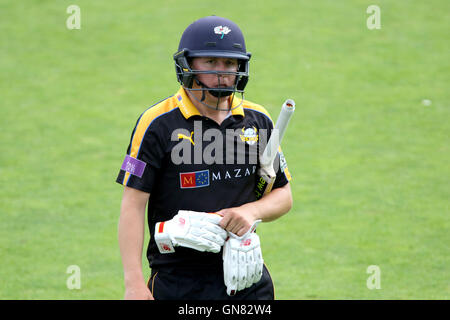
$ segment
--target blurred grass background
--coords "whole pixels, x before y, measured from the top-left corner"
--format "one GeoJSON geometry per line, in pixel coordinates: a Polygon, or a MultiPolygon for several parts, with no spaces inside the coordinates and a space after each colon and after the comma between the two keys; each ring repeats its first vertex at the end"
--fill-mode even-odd
{"type": "MultiPolygon", "coordinates": [[[[247,50],[252,52],[251,73],[246,98],[263,105],[276,117],[281,103],[289,96],[297,101],[297,110],[282,145],[293,179],[294,207],[287,216],[259,227],[264,258],[272,274],[278,299],[446,299],[450,297],[449,145],[450,3],[444,0],[419,1],[351,0],[288,1],[149,1],[22,1],[0,0],[0,144],[0,299],[121,299],[123,295],[122,267],[117,242],[117,229],[122,187],[114,182],[125,153],[136,118],[149,106],[178,90],[172,58],[183,30],[196,19],[213,14],[230,18],[240,26],[246,36],[247,50]],[[66,7],[75,3],[81,8],[81,30],[68,30],[66,7]],[[381,8],[381,30],[368,30],[366,8],[374,3],[381,8]],[[366,285],[368,265],[378,265],[381,271],[381,290],[369,290],[366,285]],[[81,290],[68,290],[66,268],[77,264],[81,270],[81,290]]],[[[149,273],[144,257],[144,270],[149,273]]]]}

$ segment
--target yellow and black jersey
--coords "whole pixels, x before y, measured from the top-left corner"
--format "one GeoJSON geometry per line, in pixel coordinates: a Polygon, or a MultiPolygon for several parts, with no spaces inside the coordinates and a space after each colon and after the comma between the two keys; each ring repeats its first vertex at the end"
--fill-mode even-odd
{"type": "MultiPolygon", "coordinates": [[[[208,212],[214,212],[222,209],[239,206],[257,199],[254,193],[258,163],[257,155],[265,145],[273,128],[273,123],[267,111],[261,106],[248,101],[230,97],[233,105],[230,114],[221,124],[201,115],[190,100],[182,86],[177,93],[147,109],[139,118],[133,131],[126,155],[116,181],[119,183],[151,194],[148,207],[148,224],[151,235],[157,222],[169,220],[181,209],[208,212]]],[[[147,257],[152,268],[182,264],[186,266],[207,265],[222,265],[222,254],[200,252],[186,248],[177,247],[174,254],[160,254],[152,236],[147,251],[147,257]]],[[[283,187],[291,178],[284,156],[279,148],[276,164],[277,177],[273,188],[283,187]]]]}

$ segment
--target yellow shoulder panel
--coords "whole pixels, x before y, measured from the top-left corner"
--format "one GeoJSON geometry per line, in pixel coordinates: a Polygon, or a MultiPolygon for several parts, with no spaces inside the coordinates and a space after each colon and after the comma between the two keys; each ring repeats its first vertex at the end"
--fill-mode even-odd
{"type": "Polygon", "coordinates": [[[268,111],[262,106],[258,104],[256,104],[246,100],[244,100],[243,104],[243,108],[246,109],[250,109],[263,113],[273,122],[273,121],[268,111]]]}
{"type": "Polygon", "coordinates": [[[146,110],[142,115],[138,123],[132,140],[132,144],[130,152],[130,156],[134,157],[136,158],[143,139],[146,132],[153,120],[177,107],[177,103],[176,103],[174,98],[171,97],[167,99],[146,110]]]}

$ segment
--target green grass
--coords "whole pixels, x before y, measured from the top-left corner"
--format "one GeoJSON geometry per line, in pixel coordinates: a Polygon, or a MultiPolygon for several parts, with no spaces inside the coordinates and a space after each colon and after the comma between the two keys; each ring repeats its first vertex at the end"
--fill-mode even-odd
{"type": "Polygon", "coordinates": [[[450,3],[446,1],[296,1],[284,0],[259,2],[230,0],[225,2],[129,1],[118,3],[78,0],[81,11],[81,30],[66,30],[67,8],[74,1],[0,1],[0,98],[0,261],[0,299],[119,299],[123,297],[122,269],[117,240],[117,228],[122,188],[114,182],[128,144],[131,131],[139,114],[149,106],[178,90],[172,59],[182,32],[189,23],[202,16],[216,14],[230,18],[240,25],[246,36],[247,48],[253,55],[246,98],[266,106],[275,119],[280,103],[289,96],[297,101],[297,110],[282,145],[293,179],[294,208],[284,218],[259,226],[264,258],[272,274],[278,299],[449,299],[450,230],[449,205],[449,80],[450,70],[449,39],[450,3]],[[381,30],[367,30],[366,7],[377,3],[381,9],[381,30]],[[66,268],[75,264],[81,268],[82,290],[68,290],[66,268]],[[378,265],[381,270],[381,290],[369,290],[366,286],[368,265],[378,265]],[[431,106],[422,105],[423,99],[431,99],[431,106]]]}

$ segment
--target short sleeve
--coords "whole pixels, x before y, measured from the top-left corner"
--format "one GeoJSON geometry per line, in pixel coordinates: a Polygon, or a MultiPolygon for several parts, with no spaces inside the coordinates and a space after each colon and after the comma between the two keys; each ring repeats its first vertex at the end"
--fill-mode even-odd
{"type": "Polygon", "coordinates": [[[158,125],[154,123],[154,119],[147,119],[147,117],[141,116],[136,125],[133,131],[127,151],[126,155],[120,169],[116,182],[126,186],[146,192],[151,193],[158,171],[161,167],[164,156],[164,142],[160,137],[161,135],[158,129],[158,125]]]}
{"type": "Polygon", "coordinates": [[[282,187],[292,180],[292,178],[290,173],[288,169],[287,162],[281,149],[281,147],[279,147],[278,153],[276,158],[274,162],[274,168],[276,172],[276,178],[273,187],[273,189],[282,187]]]}

